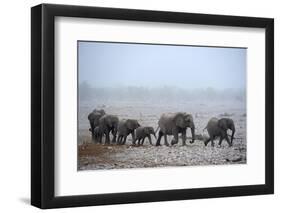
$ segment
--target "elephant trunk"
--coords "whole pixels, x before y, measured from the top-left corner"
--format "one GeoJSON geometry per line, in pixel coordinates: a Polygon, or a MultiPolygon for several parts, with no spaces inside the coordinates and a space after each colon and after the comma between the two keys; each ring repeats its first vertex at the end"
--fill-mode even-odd
{"type": "Polygon", "coordinates": [[[234,125],[232,129],[231,142],[231,146],[233,143],[233,142],[235,131],[235,127],[234,125]]]}
{"type": "Polygon", "coordinates": [[[191,126],[192,142],[191,140],[190,143],[194,143],[195,139],[195,127],[193,122],[191,126]]]}

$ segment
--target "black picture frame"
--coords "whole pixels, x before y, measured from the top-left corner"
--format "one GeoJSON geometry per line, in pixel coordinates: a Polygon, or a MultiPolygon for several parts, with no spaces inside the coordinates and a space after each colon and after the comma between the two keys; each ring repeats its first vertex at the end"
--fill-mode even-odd
{"type": "Polygon", "coordinates": [[[176,200],[206,198],[268,194],[274,193],[274,20],[270,18],[264,18],[233,16],[201,14],[172,12],[108,8],[96,7],[43,4],[31,8],[31,204],[37,207],[45,209],[50,208],[70,207],[115,204],[149,202],[176,200]],[[54,52],[55,48],[54,39],[54,21],[57,16],[71,17],[94,18],[139,21],[154,22],[192,24],[245,27],[258,28],[264,28],[266,33],[265,64],[266,105],[265,152],[265,184],[260,185],[230,186],[209,188],[187,189],[122,193],[64,196],[56,197],[54,194],[55,184],[54,157],[55,105],[54,64],[55,56],[54,52]]]}

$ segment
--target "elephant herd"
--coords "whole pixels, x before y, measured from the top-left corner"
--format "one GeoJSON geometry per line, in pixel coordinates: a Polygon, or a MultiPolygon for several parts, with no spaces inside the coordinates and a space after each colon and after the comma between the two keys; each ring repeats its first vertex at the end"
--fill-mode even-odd
{"type": "MultiPolygon", "coordinates": [[[[192,115],[182,112],[162,114],[158,122],[158,128],[154,132],[154,128],[149,126],[141,126],[136,119],[125,119],[119,120],[118,116],[108,114],[102,109],[94,109],[88,116],[90,127],[89,131],[91,132],[92,140],[102,144],[102,137],[105,136],[105,143],[110,144],[110,134],[113,137],[111,142],[120,145],[125,145],[128,135],[131,135],[133,145],[143,145],[145,138],[148,138],[150,144],[153,145],[151,139],[152,134],[156,140],[156,146],[160,145],[162,137],[164,137],[164,145],[169,146],[167,138],[168,134],[172,136],[171,145],[177,144],[179,140],[179,135],[181,135],[182,143],[184,146],[186,143],[186,134],[187,128],[191,129],[192,138],[190,142],[192,144],[195,140],[195,127],[192,115]],[[155,136],[158,131],[158,137],[155,136]]],[[[209,136],[204,142],[206,147],[211,140],[211,145],[214,146],[214,140],[219,137],[219,147],[225,138],[229,146],[232,146],[235,130],[235,126],[233,120],[229,118],[223,118],[219,119],[215,118],[211,118],[204,129],[207,129],[209,136]],[[229,139],[227,132],[228,129],[232,130],[231,139],[229,139]]]]}

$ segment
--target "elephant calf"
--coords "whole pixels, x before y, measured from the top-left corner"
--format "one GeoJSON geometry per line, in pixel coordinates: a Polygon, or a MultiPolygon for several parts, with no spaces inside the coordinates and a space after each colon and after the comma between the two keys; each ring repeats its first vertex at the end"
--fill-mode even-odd
{"type": "Polygon", "coordinates": [[[149,135],[153,134],[156,140],[156,137],[153,127],[145,126],[141,126],[136,129],[136,136],[134,144],[136,144],[137,139],[138,141],[138,145],[143,145],[145,138],[147,137],[149,141],[150,145],[153,145],[151,140],[151,136],[149,135]]]}
{"type": "Polygon", "coordinates": [[[211,118],[208,123],[206,127],[207,131],[208,131],[209,137],[205,142],[204,140],[205,147],[211,140],[211,145],[214,146],[214,142],[213,141],[216,137],[220,137],[219,141],[219,145],[220,147],[223,140],[224,139],[226,139],[227,143],[228,143],[229,147],[232,146],[235,130],[235,126],[233,120],[229,118],[223,118],[219,119],[215,118],[211,118]],[[232,130],[231,140],[229,140],[227,133],[228,128],[229,129],[232,130]]]}
{"type": "Polygon", "coordinates": [[[95,128],[93,132],[92,130],[93,137],[97,142],[101,143],[102,141],[102,137],[104,134],[104,133],[100,127],[98,126],[96,127],[95,128]]]}
{"type": "Polygon", "coordinates": [[[118,134],[117,143],[120,144],[124,145],[126,142],[127,137],[130,133],[132,136],[132,140],[134,144],[135,142],[135,135],[134,131],[139,127],[140,127],[140,125],[137,120],[133,119],[127,119],[125,120],[121,120],[118,125],[118,134]]]}

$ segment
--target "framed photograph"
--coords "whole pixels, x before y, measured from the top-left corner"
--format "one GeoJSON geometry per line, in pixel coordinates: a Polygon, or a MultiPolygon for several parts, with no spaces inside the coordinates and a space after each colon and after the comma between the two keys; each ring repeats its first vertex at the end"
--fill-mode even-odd
{"type": "Polygon", "coordinates": [[[52,208],[145,202],[267,194],[273,194],[274,188],[274,20],[270,18],[247,17],[125,9],[43,4],[31,8],[31,83],[32,109],[31,166],[31,204],[40,208],[52,208]]]}

